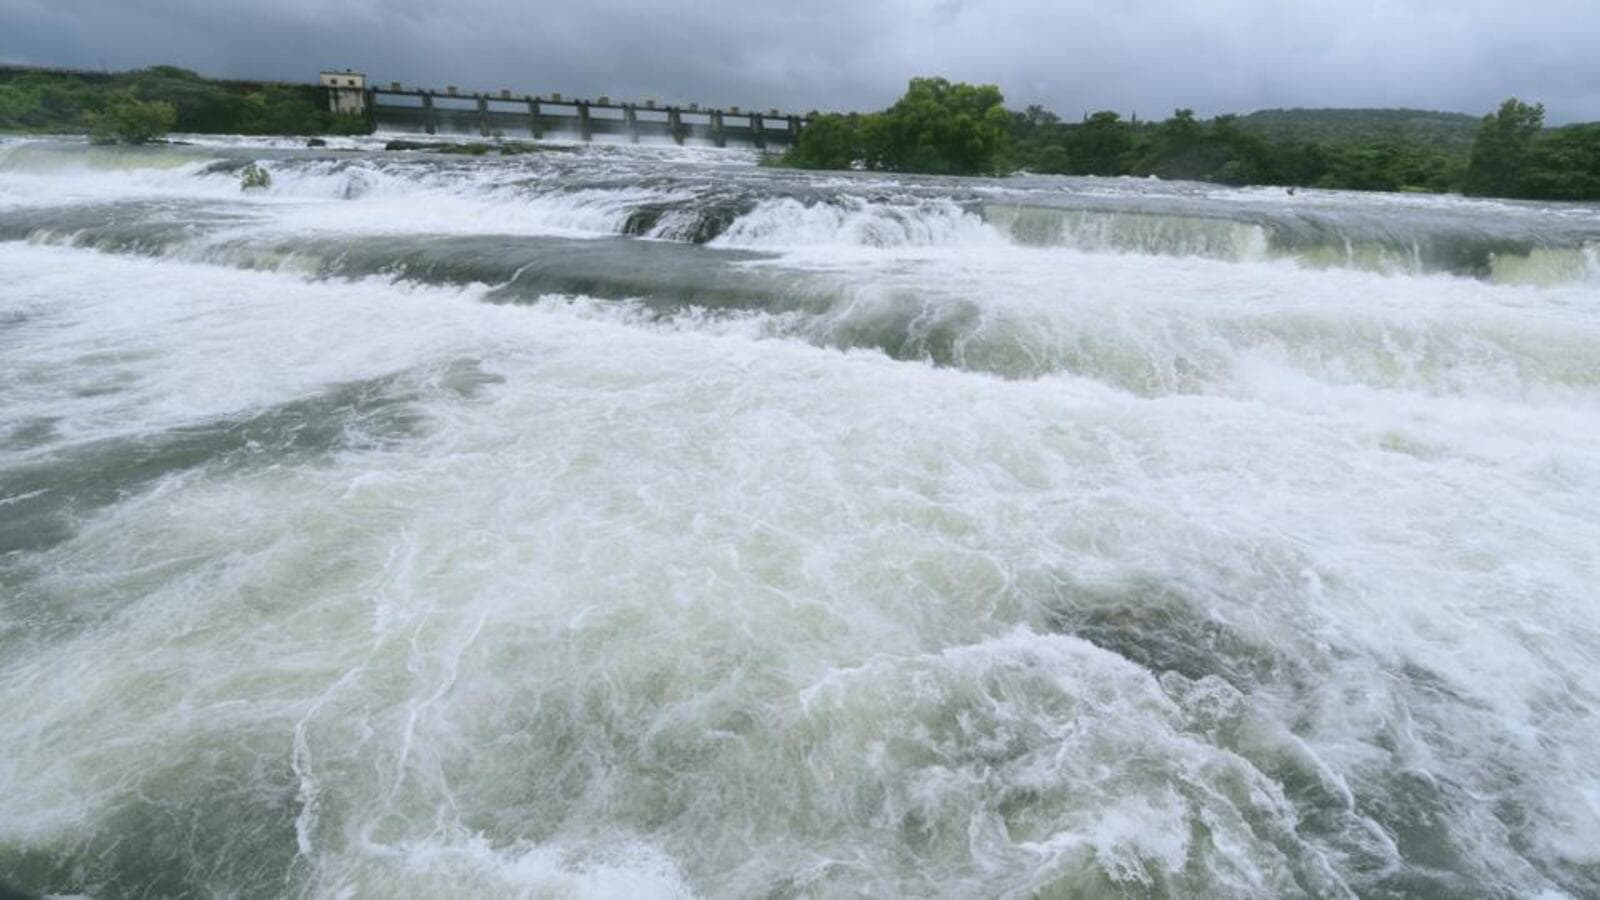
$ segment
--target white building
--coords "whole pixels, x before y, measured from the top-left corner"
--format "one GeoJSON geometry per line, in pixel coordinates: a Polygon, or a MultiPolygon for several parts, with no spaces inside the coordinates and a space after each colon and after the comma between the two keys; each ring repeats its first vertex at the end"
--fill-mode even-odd
{"type": "Polygon", "coordinates": [[[367,111],[366,78],[365,73],[358,73],[347,69],[341,72],[333,71],[321,71],[319,81],[321,86],[328,89],[330,109],[334,114],[364,116],[367,111]]]}

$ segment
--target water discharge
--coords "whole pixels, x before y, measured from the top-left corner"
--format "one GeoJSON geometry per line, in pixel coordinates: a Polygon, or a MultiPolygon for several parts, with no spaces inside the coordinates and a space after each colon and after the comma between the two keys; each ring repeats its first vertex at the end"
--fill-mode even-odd
{"type": "Polygon", "coordinates": [[[381,152],[362,139],[315,151],[237,139],[131,151],[11,139],[0,143],[0,852],[0,881],[39,893],[103,896],[892,896],[1587,897],[1600,887],[1600,267],[1600,209],[1401,196],[1278,192],[1107,179],[948,180],[766,170],[739,152],[596,146],[486,159],[381,152]],[[270,190],[241,193],[238,172],[254,159],[273,175],[270,190]]]}

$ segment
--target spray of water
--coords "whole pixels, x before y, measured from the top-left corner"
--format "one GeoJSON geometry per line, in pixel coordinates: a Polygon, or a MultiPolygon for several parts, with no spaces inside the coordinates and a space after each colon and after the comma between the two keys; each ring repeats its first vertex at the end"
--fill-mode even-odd
{"type": "Polygon", "coordinates": [[[1517,206],[1487,226],[1488,207],[1463,200],[1313,196],[1309,211],[1261,193],[1147,185],[816,178],[664,150],[609,150],[485,161],[356,153],[345,158],[243,142],[132,152],[8,141],[0,151],[0,709],[0,879],[37,892],[99,895],[490,896],[1588,896],[1600,890],[1598,726],[1600,397],[1593,210],[1517,206]],[[1336,226],[1389,247],[1401,222],[1417,265],[1318,263],[1304,242],[1336,226]],[[250,157],[273,171],[271,191],[240,193],[236,171],[250,157]]]}

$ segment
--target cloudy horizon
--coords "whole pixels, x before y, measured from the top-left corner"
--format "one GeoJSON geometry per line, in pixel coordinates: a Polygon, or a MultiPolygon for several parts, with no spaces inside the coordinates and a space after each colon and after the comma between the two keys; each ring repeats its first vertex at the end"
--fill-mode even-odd
{"type": "Polygon", "coordinates": [[[1583,0],[1538,0],[1512,8],[1479,0],[1355,0],[1338,8],[1296,0],[1213,0],[1185,5],[1133,0],[1113,10],[1075,1],[1006,0],[981,6],[961,0],[898,0],[765,6],[712,0],[684,10],[630,0],[542,4],[536,9],[499,0],[461,0],[452,4],[366,0],[329,4],[294,0],[230,7],[194,0],[2,0],[0,59],[13,63],[118,70],[168,62],[212,76],[310,81],[321,68],[355,68],[383,82],[565,94],[794,109],[865,110],[885,107],[919,74],[1000,85],[1013,109],[1037,103],[1070,118],[1101,108],[1157,119],[1188,106],[1204,116],[1279,107],[1403,107],[1483,114],[1508,96],[1544,103],[1550,124],[1600,119],[1600,9],[1583,0]]]}

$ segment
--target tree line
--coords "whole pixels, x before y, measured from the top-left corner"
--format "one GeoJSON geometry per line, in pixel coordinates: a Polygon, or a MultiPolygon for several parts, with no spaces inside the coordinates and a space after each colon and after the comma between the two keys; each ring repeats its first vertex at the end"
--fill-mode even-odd
{"type": "Polygon", "coordinates": [[[31,70],[0,70],[0,131],[87,133],[97,139],[138,143],[164,135],[168,131],[262,135],[312,135],[371,131],[370,123],[360,118],[331,114],[318,86],[213,81],[187,70],[170,66],[158,66],[119,74],[66,73],[31,70]]]}
{"type": "MultiPolygon", "coordinates": [[[[1160,122],[1140,121],[1109,110],[1085,115],[1081,122],[1067,122],[1040,106],[1008,111],[998,86],[953,83],[941,78],[916,78],[895,105],[878,113],[816,116],[781,162],[802,168],[875,170],[940,174],[1002,174],[1019,171],[1046,174],[1161,177],[1240,185],[1273,185],[1385,191],[1461,192],[1474,195],[1553,200],[1600,200],[1600,123],[1544,129],[1542,106],[1511,99],[1481,121],[1472,140],[1437,130],[1374,129],[1355,115],[1320,117],[1316,139],[1300,139],[1277,117],[1274,136],[1263,135],[1250,120],[1227,114],[1203,121],[1187,108],[1160,122]]],[[[1406,111],[1369,111],[1368,119],[1406,111]]]]}

